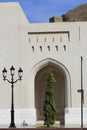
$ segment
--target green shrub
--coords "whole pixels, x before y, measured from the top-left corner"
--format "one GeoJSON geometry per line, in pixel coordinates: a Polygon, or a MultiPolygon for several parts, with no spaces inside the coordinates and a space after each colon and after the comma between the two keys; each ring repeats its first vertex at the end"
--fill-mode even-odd
{"type": "Polygon", "coordinates": [[[56,81],[54,75],[55,74],[53,74],[51,69],[48,70],[47,81],[45,93],[44,110],[43,108],[44,114],[44,125],[48,127],[50,127],[51,124],[52,126],[55,122],[56,107],[55,100],[54,101],[55,91],[55,85],[56,81]]]}

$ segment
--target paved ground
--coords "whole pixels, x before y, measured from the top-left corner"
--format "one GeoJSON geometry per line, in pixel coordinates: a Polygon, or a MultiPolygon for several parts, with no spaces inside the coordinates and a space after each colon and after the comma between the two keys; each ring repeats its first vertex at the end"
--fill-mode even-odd
{"type": "MultiPolygon", "coordinates": [[[[62,125],[58,126],[60,125],[57,126],[56,124],[56,127],[61,128],[81,128],[80,125],[65,125],[67,126],[63,125],[65,126],[62,125]]],[[[32,125],[25,126],[19,125],[21,126],[16,125],[16,128],[37,128],[37,125],[32,126],[32,125]]],[[[5,125],[0,125],[0,128],[9,128],[9,126],[5,125]]],[[[85,124],[83,128],[87,128],[87,124],[86,126],[85,124]]]]}

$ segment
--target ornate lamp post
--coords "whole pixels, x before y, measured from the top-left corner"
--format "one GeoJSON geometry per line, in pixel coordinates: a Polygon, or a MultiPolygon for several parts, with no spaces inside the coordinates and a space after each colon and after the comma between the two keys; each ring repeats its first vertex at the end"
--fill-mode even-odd
{"type": "Polygon", "coordinates": [[[4,82],[6,79],[11,85],[12,91],[11,96],[12,94],[11,101],[11,122],[9,127],[14,127],[12,128],[16,127],[14,121],[14,93],[13,89],[14,91],[13,87],[14,89],[14,85],[19,79],[21,82],[22,79],[23,71],[20,67],[18,71],[18,76],[19,78],[18,79],[14,81],[14,77],[13,79],[15,73],[15,69],[12,65],[10,69],[11,77],[11,81],[6,78],[7,76],[7,71],[5,67],[2,72],[3,76],[4,80],[3,78],[4,82]]]}

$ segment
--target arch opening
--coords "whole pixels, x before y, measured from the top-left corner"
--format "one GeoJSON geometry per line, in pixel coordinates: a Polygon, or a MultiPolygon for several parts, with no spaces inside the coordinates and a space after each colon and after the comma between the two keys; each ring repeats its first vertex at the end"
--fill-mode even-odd
{"type": "Polygon", "coordinates": [[[69,85],[70,81],[68,81],[70,77],[69,78],[68,71],[66,74],[66,69],[60,66],[62,65],[58,64],[60,63],[56,64],[53,62],[49,60],[50,61],[46,63],[48,64],[44,64],[44,66],[39,67],[36,73],[35,78],[35,105],[37,117],[37,120],[42,120],[44,119],[43,114],[43,106],[44,100],[45,90],[47,75],[48,68],[51,68],[53,73],[54,73],[56,81],[55,88],[55,102],[57,107],[56,120],[60,121],[61,124],[64,124],[65,120],[64,118],[65,116],[65,107],[70,107],[71,104],[70,99],[70,87],[69,85]]]}

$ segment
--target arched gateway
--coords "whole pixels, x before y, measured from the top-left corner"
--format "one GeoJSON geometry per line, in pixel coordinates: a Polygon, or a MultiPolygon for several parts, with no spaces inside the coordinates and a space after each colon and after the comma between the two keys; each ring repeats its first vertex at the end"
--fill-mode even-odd
{"type": "Polygon", "coordinates": [[[60,121],[62,125],[63,123],[64,125],[65,118],[64,120],[65,114],[64,115],[65,111],[65,107],[66,108],[71,106],[71,100],[70,91],[71,93],[70,86],[70,76],[68,71],[65,66],[57,61],[56,61],[52,59],[46,59],[40,62],[36,65],[35,66],[35,105],[37,117],[37,120],[43,120],[43,107],[44,97],[46,82],[47,76],[47,72],[48,68],[51,68],[53,73],[54,73],[56,81],[55,90],[55,100],[57,108],[56,120],[60,121]]]}

